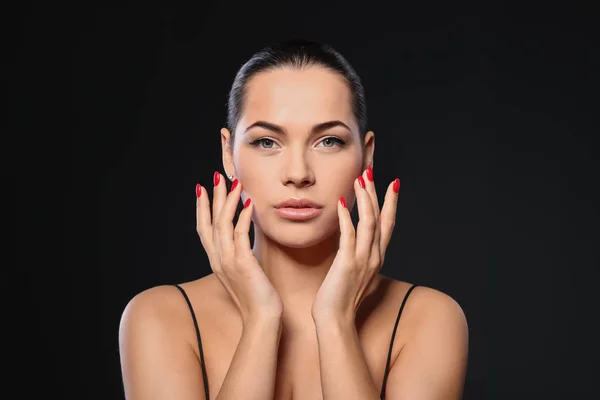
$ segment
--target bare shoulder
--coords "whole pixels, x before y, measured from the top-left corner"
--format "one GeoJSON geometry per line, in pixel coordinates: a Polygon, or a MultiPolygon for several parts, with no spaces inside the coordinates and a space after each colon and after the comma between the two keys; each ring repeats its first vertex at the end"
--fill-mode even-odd
{"type": "Polygon", "coordinates": [[[416,286],[411,295],[413,306],[418,312],[419,320],[429,320],[432,318],[436,320],[440,319],[447,322],[453,320],[458,323],[466,321],[465,315],[461,306],[455,299],[448,294],[433,288],[425,286],[416,286]]]}
{"type": "Polygon", "coordinates": [[[459,303],[452,297],[448,294],[434,288],[398,280],[382,276],[382,284],[387,287],[384,291],[388,293],[391,300],[389,302],[391,308],[397,311],[399,306],[404,302],[404,307],[402,313],[403,324],[412,334],[416,334],[423,329],[431,329],[441,325],[446,326],[449,324],[456,326],[458,330],[462,326],[466,327],[467,323],[465,314],[459,303]]]}
{"type": "Polygon", "coordinates": [[[121,319],[121,328],[126,327],[132,324],[153,322],[158,323],[162,322],[167,323],[175,318],[177,313],[176,311],[181,308],[181,295],[174,286],[164,285],[150,288],[143,291],[135,295],[127,304],[123,312],[121,319]]]}
{"type": "Polygon", "coordinates": [[[183,293],[174,285],[161,285],[147,289],[133,296],[124,309],[121,319],[121,330],[131,326],[142,324],[146,326],[151,323],[156,329],[162,326],[173,331],[184,325],[189,325],[185,322],[191,321],[190,310],[186,300],[190,300],[194,311],[202,312],[203,306],[208,306],[200,298],[210,298],[210,290],[212,292],[211,275],[197,280],[178,284],[183,289],[183,293]]]}
{"type": "MultiPolygon", "coordinates": [[[[203,383],[196,342],[195,332],[189,306],[183,293],[174,285],[162,285],[145,290],[133,296],[124,309],[119,326],[119,348],[124,386],[127,398],[153,398],[159,393],[165,397],[182,399],[203,398],[203,383]]],[[[190,291],[196,296],[203,291],[204,281],[200,280],[181,284],[187,296],[190,291]]]]}
{"type": "Polygon", "coordinates": [[[122,314],[119,327],[119,343],[121,356],[124,363],[126,355],[142,352],[157,342],[170,343],[181,337],[181,324],[183,312],[184,302],[176,287],[167,285],[150,288],[137,294],[127,303],[122,314]]]}
{"type": "MultiPolygon", "coordinates": [[[[455,299],[446,293],[431,287],[416,285],[406,300],[405,307],[402,313],[406,332],[402,339],[402,349],[392,363],[386,388],[386,398],[437,398],[458,399],[462,397],[468,354],[468,328],[466,316],[462,308],[455,299]]],[[[406,282],[393,281],[401,295],[405,295],[413,285],[406,282]]]]}

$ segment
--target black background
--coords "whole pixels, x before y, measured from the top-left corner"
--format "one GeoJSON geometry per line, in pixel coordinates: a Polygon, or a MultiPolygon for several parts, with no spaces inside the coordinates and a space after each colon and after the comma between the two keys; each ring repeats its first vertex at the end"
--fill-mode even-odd
{"type": "Polygon", "coordinates": [[[44,5],[3,14],[10,27],[5,53],[8,61],[9,113],[16,123],[7,131],[23,142],[17,150],[24,154],[15,160],[7,143],[4,160],[10,179],[21,171],[30,176],[7,181],[22,199],[17,201],[17,272],[26,276],[5,283],[6,304],[14,325],[8,330],[25,344],[4,343],[17,355],[11,369],[29,380],[19,385],[22,395],[42,389],[45,395],[92,399],[123,399],[117,339],[120,315],[131,296],[149,287],[197,279],[211,272],[195,230],[195,183],[210,187],[214,169],[222,170],[219,130],[224,125],[226,96],[238,67],[255,51],[272,42],[296,35],[329,43],[346,56],[362,78],[366,90],[370,129],[377,133],[374,170],[379,193],[397,176],[402,180],[396,228],[382,272],[387,276],[444,290],[462,304],[470,326],[470,357],[464,399],[567,398],[594,394],[596,340],[593,268],[597,266],[597,158],[593,142],[598,133],[595,76],[599,70],[593,12],[574,3],[561,6],[527,3],[412,3],[282,2],[223,2],[177,8],[145,5],[116,8],[44,5]]]}

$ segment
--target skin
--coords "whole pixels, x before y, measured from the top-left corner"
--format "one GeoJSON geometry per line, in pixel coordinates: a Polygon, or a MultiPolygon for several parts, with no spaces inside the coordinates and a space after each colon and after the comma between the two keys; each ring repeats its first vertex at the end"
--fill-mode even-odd
{"type": "MultiPolygon", "coordinates": [[[[250,197],[254,234],[253,254],[282,300],[281,326],[273,340],[278,340],[273,399],[292,399],[379,398],[391,333],[400,304],[411,284],[379,275],[395,216],[397,197],[389,184],[382,211],[378,209],[374,183],[370,181],[365,170],[373,165],[375,134],[369,130],[362,139],[351,109],[349,89],[340,76],[316,66],[301,70],[282,68],[257,74],[249,82],[244,111],[233,136],[225,127],[221,130],[223,169],[239,180],[238,196],[243,203],[250,197]],[[309,222],[291,222],[278,217],[272,209],[276,205],[289,197],[306,197],[323,206],[323,214],[309,222]],[[372,217],[383,223],[370,233],[359,227],[356,241],[348,213],[357,202],[361,220],[372,217]],[[313,126],[328,121],[341,121],[344,125],[321,131],[312,131],[313,126]],[[351,257],[369,236],[372,244],[363,247],[368,257],[351,257]],[[264,121],[279,128],[274,130],[263,126],[248,128],[258,121],[264,121]],[[360,278],[350,279],[349,266],[360,272],[360,278]],[[362,175],[367,187],[363,190],[356,179],[362,175]],[[347,145],[340,145],[330,137],[341,138],[347,145]],[[255,146],[249,144],[258,139],[267,139],[255,146]],[[338,201],[343,195],[347,209],[338,201]]],[[[188,308],[180,293],[173,286],[159,286],[145,291],[134,297],[124,310],[120,330],[120,347],[125,391],[128,399],[204,398],[198,346],[188,308]]],[[[451,297],[432,288],[418,287],[412,293],[402,313],[392,351],[392,361],[386,389],[386,399],[457,399],[461,397],[467,363],[468,327],[463,311],[451,297]]],[[[217,398],[244,332],[245,323],[237,307],[214,273],[198,280],[182,284],[193,304],[201,332],[211,398],[217,398]]]]}
{"type": "Polygon", "coordinates": [[[350,208],[355,202],[353,182],[373,160],[374,134],[369,131],[362,142],[350,104],[350,92],[341,77],[321,69],[314,68],[301,72],[283,69],[257,75],[250,80],[244,113],[237,126],[233,150],[227,146],[231,134],[225,129],[221,130],[225,172],[233,174],[243,184],[242,201],[251,196],[254,207],[254,253],[260,264],[281,297],[284,305],[284,317],[296,322],[302,317],[308,322],[313,301],[335,257],[339,244],[337,204],[339,197],[344,196],[350,208]],[[272,212],[272,207],[291,197],[306,197],[323,206],[323,214],[311,223],[288,222],[272,212]],[[311,127],[316,124],[338,120],[350,128],[336,127],[310,136],[311,127]],[[267,121],[286,130],[286,136],[261,127],[245,129],[257,121],[267,121]],[[260,138],[273,138],[260,148],[252,147],[248,143],[260,138]],[[330,139],[323,144],[323,139],[334,136],[348,142],[344,149],[330,139]]]}

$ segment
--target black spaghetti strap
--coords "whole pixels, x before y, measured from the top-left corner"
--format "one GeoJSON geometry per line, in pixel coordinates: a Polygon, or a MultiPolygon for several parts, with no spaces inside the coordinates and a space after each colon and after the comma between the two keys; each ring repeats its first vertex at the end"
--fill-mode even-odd
{"type": "Polygon", "coordinates": [[[189,308],[191,313],[196,333],[197,338],[201,364],[205,393],[206,400],[210,399],[209,395],[209,391],[207,375],[205,365],[204,356],[201,339],[200,333],[196,317],[191,303],[189,298],[187,294],[183,288],[177,284],[173,286],[177,287],[184,297],[189,308]]]}
{"type": "Polygon", "coordinates": [[[392,334],[385,368],[383,382],[380,397],[381,400],[385,400],[385,391],[389,370],[389,368],[394,340],[401,315],[408,297],[415,287],[419,285],[413,284],[408,290],[403,300],[398,313],[397,316],[392,334]]]}

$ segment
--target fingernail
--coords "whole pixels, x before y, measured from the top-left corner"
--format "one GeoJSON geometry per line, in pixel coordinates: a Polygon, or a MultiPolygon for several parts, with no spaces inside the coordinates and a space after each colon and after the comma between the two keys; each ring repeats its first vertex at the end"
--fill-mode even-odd
{"type": "Polygon", "coordinates": [[[244,209],[246,208],[250,205],[251,201],[251,199],[249,198],[245,201],[244,205],[244,209]]]}
{"type": "Polygon", "coordinates": [[[346,205],[346,202],[343,196],[341,197],[340,198],[340,202],[343,206],[344,208],[348,207],[346,205]]]}
{"type": "Polygon", "coordinates": [[[366,170],[367,172],[367,176],[369,180],[373,182],[373,172],[371,166],[368,166],[366,170]]]}
{"type": "Polygon", "coordinates": [[[214,183],[214,186],[218,186],[218,185],[220,181],[220,175],[218,171],[215,171],[213,179],[214,183]]]}
{"type": "Polygon", "coordinates": [[[200,184],[197,184],[196,187],[196,193],[198,199],[201,196],[202,192],[202,188],[200,184]]]}
{"type": "Polygon", "coordinates": [[[364,189],[365,187],[365,183],[363,178],[362,175],[358,177],[358,179],[360,187],[364,189]]]}
{"type": "Polygon", "coordinates": [[[396,178],[393,184],[393,189],[395,193],[397,193],[399,192],[400,184],[400,180],[397,178],[396,178]]]}
{"type": "Polygon", "coordinates": [[[238,179],[235,179],[232,184],[231,189],[230,187],[230,192],[233,192],[236,187],[238,183],[238,179]]]}

